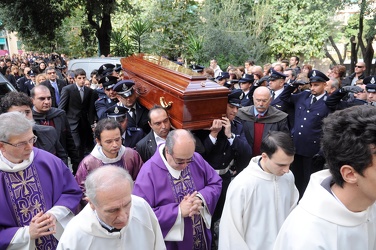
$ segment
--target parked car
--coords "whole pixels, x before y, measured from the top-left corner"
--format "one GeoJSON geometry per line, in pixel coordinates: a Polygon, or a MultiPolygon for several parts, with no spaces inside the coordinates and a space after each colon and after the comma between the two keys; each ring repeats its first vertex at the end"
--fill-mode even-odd
{"type": "Polygon", "coordinates": [[[9,92],[13,91],[17,91],[14,87],[3,74],[0,73],[0,99],[6,94],[9,92]]]}
{"type": "Polygon", "coordinates": [[[92,71],[96,69],[98,70],[101,65],[108,63],[114,64],[116,67],[121,66],[121,65],[120,61],[121,57],[95,57],[97,58],[91,57],[93,58],[88,58],[74,59],[70,60],[68,64],[68,70],[74,70],[80,68],[84,69],[86,73],[88,79],[90,79],[90,75],[92,71]]]}

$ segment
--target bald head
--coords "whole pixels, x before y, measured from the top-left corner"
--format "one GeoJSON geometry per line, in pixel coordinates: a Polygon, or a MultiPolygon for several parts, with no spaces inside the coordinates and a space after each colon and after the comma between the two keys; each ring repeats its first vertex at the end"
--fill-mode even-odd
{"type": "Polygon", "coordinates": [[[271,100],[271,95],[270,91],[267,87],[261,86],[256,89],[253,95],[253,99],[255,108],[256,108],[257,112],[262,113],[264,113],[269,107],[271,100]]]}

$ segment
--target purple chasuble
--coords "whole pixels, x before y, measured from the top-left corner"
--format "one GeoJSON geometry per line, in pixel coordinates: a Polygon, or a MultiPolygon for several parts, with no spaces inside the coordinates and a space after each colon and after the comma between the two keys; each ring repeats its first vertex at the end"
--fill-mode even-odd
{"type": "MultiPolygon", "coordinates": [[[[165,166],[158,149],[151,159],[144,163],[136,180],[133,192],[134,194],[143,198],[148,202],[154,211],[158,219],[162,232],[164,238],[167,235],[175,223],[179,212],[179,204],[185,195],[192,193],[194,191],[198,191],[203,197],[206,203],[208,211],[213,214],[217,202],[222,188],[222,180],[210,165],[198,154],[194,152],[194,162],[190,163],[185,170],[182,171],[179,179],[173,178],[165,166]]],[[[176,250],[210,249],[211,245],[211,230],[207,228],[201,215],[196,216],[184,218],[184,235],[182,241],[165,241],[167,249],[176,250]]]]}
{"type": "MultiPolygon", "coordinates": [[[[41,211],[46,212],[54,206],[63,206],[75,213],[82,195],[82,193],[75,180],[72,174],[62,160],[47,152],[34,147],[34,160],[29,166],[17,172],[6,172],[0,169],[0,249],[6,249],[19,228],[30,225],[31,218],[41,211]]],[[[57,241],[53,235],[42,237],[36,240],[37,249],[56,249],[57,241]]]]}
{"type": "MultiPolygon", "coordinates": [[[[175,179],[171,174],[169,174],[170,182],[173,193],[175,197],[175,202],[180,203],[184,198],[184,196],[188,195],[194,192],[196,189],[195,185],[190,173],[189,168],[185,168],[181,173],[179,179],[175,179]]],[[[207,249],[207,241],[203,233],[205,229],[205,223],[200,215],[196,215],[191,217],[193,235],[193,239],[194,245],[192,249],[203,250],[207,249]]]]}
{"type": "MultiPolygon", "coordinates": [[[[17,226],[21,227],[25,225],[29,225],[34,216],[41,211],[46,212],[46,205],[44,196],[42,191],[38,173],[37,173],[33,162],[30,166],[23,170],[14,173],[10,172],[4,173],[4,179],[10,199],[13,201],[13,212],[17,221],[17,226]]],[[[35,240],[37,249],[55,249],[58,242],[54,236],[48,235],[39,238],[35,240]]]]}

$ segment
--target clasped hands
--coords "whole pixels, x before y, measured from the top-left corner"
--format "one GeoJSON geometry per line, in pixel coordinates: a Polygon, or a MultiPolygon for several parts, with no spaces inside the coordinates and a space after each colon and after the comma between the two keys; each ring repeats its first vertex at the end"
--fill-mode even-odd
{"type": "Polygon", "coordinates": [[[196,191],[192,193],[192,194],[184,196],[184,199],[180,202],[179,206],[183,217],[190,217],[195,215],[199,215],[201,210],[203,209],[203,202],[197,195],[197,191],[196,191]]]}
{"type": "Polygon", "coordinates": [[[29,226],[29,230],[30,238],[33,239],[37,239],[43,236],[51,235],[56,233],[56,220],[55,216],[49,213],[43,213],[43,211],[41,211],[33,217],[31,221],[29,226]]]}

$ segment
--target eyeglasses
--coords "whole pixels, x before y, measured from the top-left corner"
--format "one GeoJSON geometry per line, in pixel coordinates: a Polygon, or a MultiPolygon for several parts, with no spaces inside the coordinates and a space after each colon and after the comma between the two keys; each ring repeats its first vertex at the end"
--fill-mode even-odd
{"type": "Polygon", "coordinates": [[[171,155],[172,158],[175,163],[175,164],[180,165],[182,165],[187,164],[187,165],[194,161],[194,157],[193,156],[189,159],[181,159],[175,158],[173,157],[175,156],[171,155]]]}
{"type": "Polygon", "coordinates": [[[43,101],[47,99],[47,100],[51,100],[51,97],[38,97],[37,99],[41,101],[43,101]]]}
{"type": "Polygon", "coordinates": [[[48,75],[52,74],[56,74],[56,72],[47,72],[47,74],[50,74],[48,75]]]}
{"type": "Polygon", "coordinates": [[[33,136],[32,138],[27,141],[21,142],[16,144],[8,143],[10,142],[1,141],[1,142],[14,147],[18,148],[22,148],[29,144],[34,144],[37,140],[37,136],[33,136]]]}
{"type": "Polygon", "coordinates": [[[359,68],[363,68],[365,66],[361,66],[357,65],[354,67],[359,68]]]}

